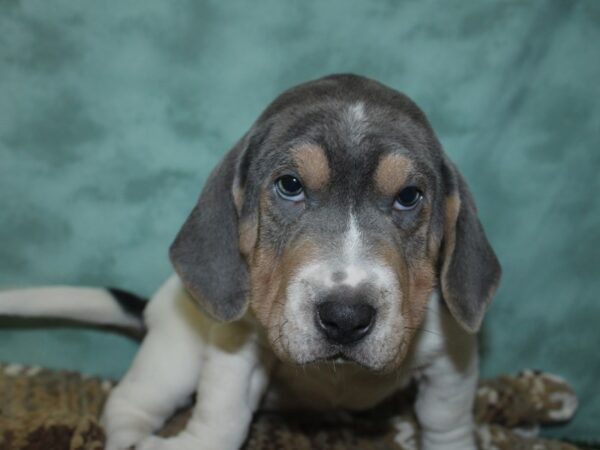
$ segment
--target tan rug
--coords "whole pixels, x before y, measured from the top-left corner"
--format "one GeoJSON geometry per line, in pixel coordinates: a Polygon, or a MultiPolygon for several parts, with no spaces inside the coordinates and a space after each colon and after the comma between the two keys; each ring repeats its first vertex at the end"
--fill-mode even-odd
{"type": "MultiPolygon", "coordinates": [[[[13,364],[0,364],[0,450],[102,450],[104,441],[104,433],[98,419],[102,405],[113,384],[109,381],[64,371],[56,371],[13,364]]],[[[411,408],[411,395],[408,393],[367,414],[341,416],[334,420],[309,414],[283,415],[261,411],[255,418],[245,450],[417,450],[418,430],[411,408]]],[[[477,432],[481,450],[559,450],[577,449],[573,445],[539,438],[535,436],[539,424],[555,424],[569,420],[575,412],[577,402],[575,394],[566,382],[552,375],[530,371],[525,371],[515,376],[506,376],[481,381],[475,411],[479,425],[477,432]]],[[[182,411],[174,417],[160,434],[171,435],[181,429],[187,419],[187,411],[182,411]]]]}

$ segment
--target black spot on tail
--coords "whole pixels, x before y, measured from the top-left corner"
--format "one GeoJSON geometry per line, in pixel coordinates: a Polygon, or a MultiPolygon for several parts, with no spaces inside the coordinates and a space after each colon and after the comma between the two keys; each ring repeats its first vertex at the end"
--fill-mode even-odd
{"type": "Polygon", "coordinates": [[[107,289],[115,299],[122,309],[129,314],[139,317],[141,317],[147,303],[147,300],[129,292],[116,288],[112,288],[108,287],[107,289]]]}

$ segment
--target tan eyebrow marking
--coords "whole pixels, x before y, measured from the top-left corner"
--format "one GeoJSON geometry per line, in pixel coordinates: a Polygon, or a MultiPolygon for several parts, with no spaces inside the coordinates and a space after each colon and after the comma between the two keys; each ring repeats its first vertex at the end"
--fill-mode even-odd
{"type": "Polygon", "coordinates": [[[317,145],[311,145],[305,144],[293,150],[294,159],[303,183],[311,189],[318,189],[323,187],[328,183],[330,176],[330,170],[328,161],[324,149],[317,145]]]}
{"type": "Polygon", "coordinates": [[[408,176],[414,169],[413,164],[410,159],[402,155],[394,153],[389,153],[380,158],[378,166],[375,173],[375,182],[378,189],[383,193],[389,195],[393,195],[397,193],[407,180],[408,176]]]}

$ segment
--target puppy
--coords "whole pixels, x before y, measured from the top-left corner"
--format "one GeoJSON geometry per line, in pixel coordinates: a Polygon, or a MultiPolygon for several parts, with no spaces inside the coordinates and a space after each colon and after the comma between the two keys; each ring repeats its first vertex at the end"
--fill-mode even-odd
{"type": "Polygon", "coordinates": [[[475,204],[464,180],[445,154],[423,112],[406,96],[375,81],[352,75],[334,75],[293,87],[274,100],[210,175],[199,199],[169,250],[175,273],[153,297],[143,313],[147,333],[128,373],[112,392],[103,411],[109,450],[238,450],[243,443],[257,407],[362,410],[373,407],[415,379],[418,384],[416,408],[423,450],[475,450],[472,407],[478,376],[476,333],[499,282],[501,268],[478,219],[475,204]],[[176,437],[160,438],[151,434],[195,392],[197,401],[186,429],[176,437]]]}

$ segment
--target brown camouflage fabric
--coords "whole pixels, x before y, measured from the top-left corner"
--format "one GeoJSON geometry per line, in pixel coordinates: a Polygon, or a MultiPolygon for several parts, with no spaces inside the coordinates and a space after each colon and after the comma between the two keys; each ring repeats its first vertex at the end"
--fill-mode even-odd
{"type": "MultiPolygon", "coordinates": [[[[0,364],[0,450],[102,450],[104,442],[104,433],[98,419],[103,404],[114,382],[64,371],[56,371],[13,364],[0,364]]],[[[310,413],[281,414],[262,410],[256,416],[244,450],[417,450],[418,428],[411,407],[413,395],[409,390],[373,411],[352,415],[344,413],[322,416],[310,413]]],[[[563,442],[538,438],[537,433],[539,425],[566,422],[574,415],[577,405],[576,396],[571,387],[561,378],[541,372],[525,371],[517,375],[503,376],[481,381],[474,411],[478,422],[477,434],[481,450],[570,450],[578,448],[563,442]]],[[[177,413],[160,433],[166,436],[171,435],[182,429],[189,415],[189,409],[177,413]]]]}

